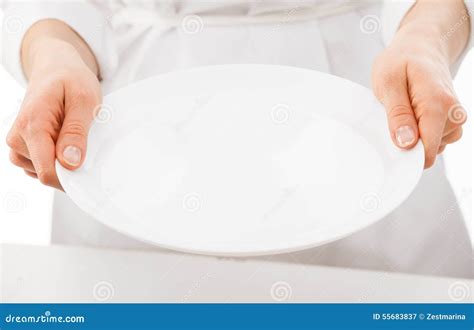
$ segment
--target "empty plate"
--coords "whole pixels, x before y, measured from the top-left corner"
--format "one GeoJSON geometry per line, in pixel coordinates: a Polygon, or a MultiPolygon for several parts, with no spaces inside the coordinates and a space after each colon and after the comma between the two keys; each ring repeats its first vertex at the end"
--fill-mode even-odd
{"type": "Polygon", "coordinates": [[[416,186],[422,172],[424,157],[421,142],[411,151],[403,151],[394,146],[389,136],[384,109],[368,89],[346,80],[312,70],[270,65],[228,65],[207,67],[160,75],[134,84],[106,96],[90,133],[86,159],[82,168],[72,173],[57,164],[58,176],[66,192],[79,207],[106,225],[126,235],[166,248],[202,254],[241,256],[281,253],[314,247],[346,236],[369,225],[382,218],[402,203],[416,186]]]}

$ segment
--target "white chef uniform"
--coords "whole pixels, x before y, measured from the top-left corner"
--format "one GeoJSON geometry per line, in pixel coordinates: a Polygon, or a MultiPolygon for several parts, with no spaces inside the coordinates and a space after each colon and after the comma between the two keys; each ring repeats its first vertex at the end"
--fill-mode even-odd
{"type": "MultiPolygon", "coordinates": [[[[332,73],[369,87],[371,65],[374,58],[391,39],[402,19],[415,1],[390,1],[381,6],[381,2],[366,1],[286,0],[242,0],[134,1],[130,0],[96,1],[10,2],[5,3],[5,22],[15,26],[4,26],[3,62],[7,69],[22,83],[26,84],[21,67],[19,53],[22,38],[27,29],[39,19],[54,18],[66,22],[89,44],[99,63],[105,93],[150,76],[179,69],[216,64],[243,63],[257,63],[291,65],[332,73]]],[[[464,202],[456,199],[444,174],[443,164],[440,158],[435,167],[425,171],[420,183],[408,200],[383,220],[344,239],[316,248],[301,252],[270,257],[275,261],[314,264],[449,276],[472,277],[472,246],[458,204],[464,202]]],[[[143,249],[159,249],[115,232],[80,211],[64,193],[56,192],[54,203],[52,243],[143,249]]],[[[471,197],[469,190],[463,198],[469,201],[471,197]]]]}

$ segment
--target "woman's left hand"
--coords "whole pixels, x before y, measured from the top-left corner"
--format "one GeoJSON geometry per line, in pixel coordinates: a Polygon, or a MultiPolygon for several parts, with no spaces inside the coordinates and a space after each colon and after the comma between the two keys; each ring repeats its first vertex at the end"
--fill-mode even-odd
{"type": "MultiPolygon", "coordinates": [[[[387,112],[389,127],[393,142],[402,149],[411,149],[421,137],[425,151],[425,168],[429,168],[434,164],[437,154],[442,153],[446,146],[459,140],[462,135],[462,126],[467,118],[466,112],[459,103],[454,91],[449,67],[453,59],[453,50],[449,48],[454,40],[442,40],[442,29],[435,25],[432,26],[414,21],[401,27],[389,47],[374,61],[372,76],[374,92],[377,97],[383,104],[387,112]]],[[[459,43],[452,45],[460,48],[459,43]]],[[[415,13],[411,13],[412,16],[417,14],[414,7],[415,13]]],[[[456,57],[460,54],[458,50],[456,57]]]]}

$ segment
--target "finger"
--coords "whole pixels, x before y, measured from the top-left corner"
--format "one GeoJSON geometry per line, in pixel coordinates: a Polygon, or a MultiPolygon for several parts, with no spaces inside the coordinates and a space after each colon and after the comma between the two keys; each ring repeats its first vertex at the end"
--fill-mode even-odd
{"type": "Polygon", "coordinates": [[[442,138],[441,144],[450,144],[456,142],[461,139],[462,135],[463,135],[463,131],[461,127],[458,127],[457,129],[442,138]]]}
{"type": "Polygon", "coordinates": [[[13,150],[11,150],[9,156],[11,164],[12,163],[16,166],[20,167],[31,172],[35,172],[35,169],[31,160],[21,155],[13,150]]]}
{"type": "Polygon", "coordinates": [[[31,171],[24,170],[25,174],[32,178],[36,179],[38,178],[35,172],[31,172],[31,171]]]}
{"type": "Polygon", "coordinates": [[[26,158],[29,158],[29,152],[27,147],[23,139],[19,134],[15,133],[16,129],[12,129],[8,134],[6,140],[7,145],[13,150],[17,153],[26,158]]]}
{"type": "Polygon", "coordinates": [[[438,150],[441,144],[442,134],[446,121],[446,113],[435,104],[427,105],[430,109],[426,110],[421,109],[419,113],[423,113],[419,120],[419,128],[420,136],[423,142],[425,153],[425,168],[429,168],[434,164],[438,150]]]}
{"type": "Polygon", "coordinates": [[[378,94],[379,98],[386,108],[389,128],[393,142],[399,147],[405,149],[409,149],[416,145],[419,137],[417,121],[411,106],[407,90],[407,86],[406,77],[403,70],[400,70],[395,73],[387,74],[383,77],[376,79],[378,94]]]}
{"type": "Polygon", "coordinates": [[[57,177],[55,167],[55,145],[51,136],[46,133],[38,133],[33,137],[26,139],[26,143],[30,152],[31,159],[36,173],[41,183],[48,186],[60,189],[61,186],[57,177]]]}
{"type": "Polygon", "coordinates": [[[445,150],[446,146],[447,145],[441,145],[438,150],[437,154],[440,154],[445,150]]]}
{"type": "Polygon", "coordinates": [[[67,169],[74,170],[80,167],[84,160],[86,153],[88,132],[94,117],[94,110],[100,102],[99,97],[90,92],[75,92],[72,90],[66,94],[65,107],[65,116],[56,146],[56,155],[61,164],[67,169]]]}

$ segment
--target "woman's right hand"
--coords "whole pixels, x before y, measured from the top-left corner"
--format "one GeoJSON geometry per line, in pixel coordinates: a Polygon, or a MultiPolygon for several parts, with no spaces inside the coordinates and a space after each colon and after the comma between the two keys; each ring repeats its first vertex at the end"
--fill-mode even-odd
{"type": "Polygon", "coordinates": [[[58,189],[62,189],[55,170],[55,162],[56,158],[67,169],[74,170],[82,166],[86,153],[87,135],[95,114],[101,102],[101,88],[97,73],[96,67],[92,67],[74,44],[57,37],[45,36],[35,38],[25,48],[26,36],[23,43],[22,52],[22,59],[24,71],[28,78],[28,87],[19,113],[7,137],[7,143],[11,149],[10,158],[13,164],[24,169],[25,173],[30,176],[39,179],[41,183],[58,189]]]}

